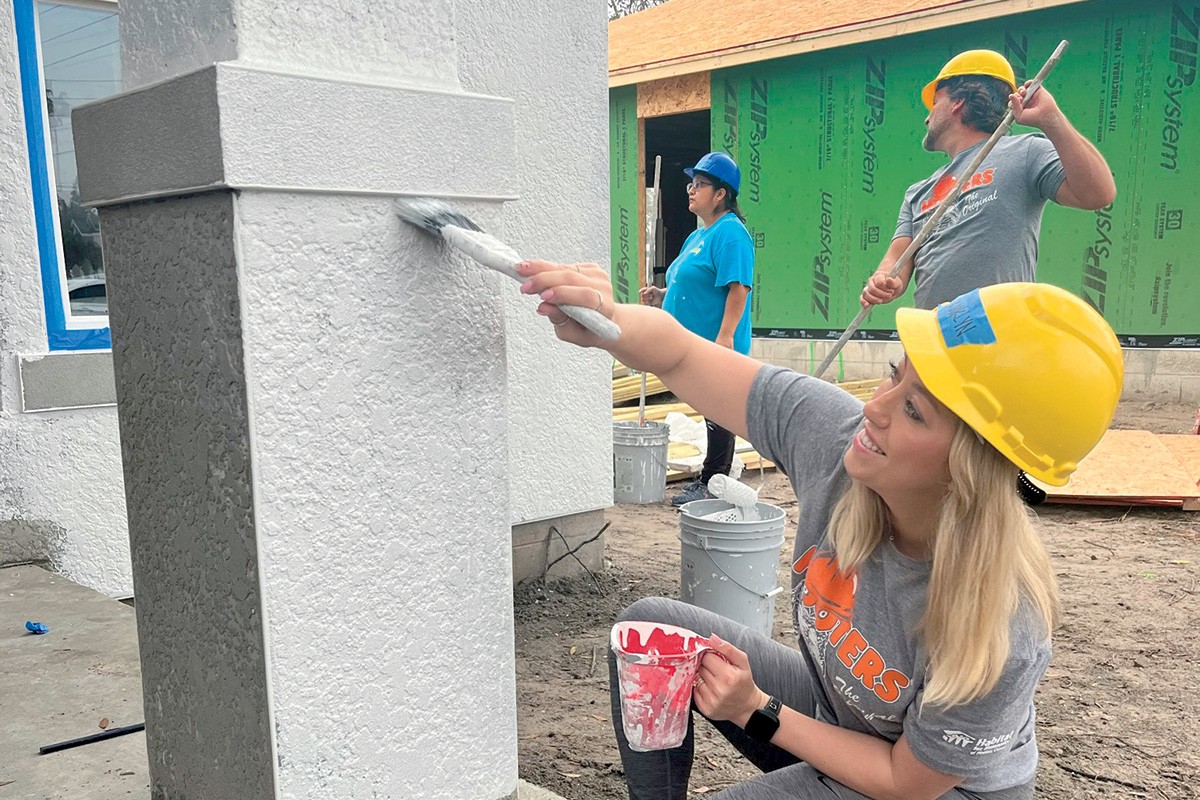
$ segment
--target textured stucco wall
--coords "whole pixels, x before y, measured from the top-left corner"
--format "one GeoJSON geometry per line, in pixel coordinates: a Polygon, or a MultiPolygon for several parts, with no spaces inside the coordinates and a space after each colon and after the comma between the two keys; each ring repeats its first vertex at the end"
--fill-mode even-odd
{"type": "MultiPolygon", "coordinates": [[[[417,796],[431,800],[497,800],[513,796],[517,783],[504,279],[448,252],[395,217],[389,190],[418,190],[488,198],[513,168],[510,102],[482,116],[479,97],[457,94],[451,0],[391,5],[359,51],[345,48],[364,21],[337,27],[329,9],[296,12],[262,0],[240,0],[231,11],[235,32],[200,27],[211,48],[233,35],[240,64],[203,91],[220,95],[220,145],[221,190],[167,200],[109,205],[100,211],[105,237],[123,271],[113,288],[115,351],[139,597],[139,634],[170,646],[146,651],[147,714],[161,729],[150,744],[156,796],[336,797],[417,796]],[[375,91],[387,108],[352,102],[385,73],[425,90],[437,75],[444,85],[430,95],[431,119],[403,113],[417,127],[408,138],[380,134],[380,126],[412,93],[375,91]],[[371,184],[396,164],[396,148],[431,154],[435,185],[371,184]],[[349,157],[330,158],[329,139],[346,144],[338,130],[308,142],[309,125],[336,117],[340,125],[361,121],[349,157]],[[298,83],[285,73],[320,74],[321,86],[292,103],[239,103],[298,83]],[[290,14],[283,41],[264,27],[274,14],[290,14]],[[330,59],[355,54],[356,84],[330,59]],[[247,716],[224,733],[244,693],[247,716]],[[299,190],[295,175],[329,182],[299,190]],[[226,783],[245,772],[243,793],[226,783]]],[[[123,130],[186,130],[189,108],[149,90],[139,93],[147,126],[97,108],[77,120],[77,138],[118,142],[123,130]]],[[[455,201],[486,227],[500,230],[502,210],[495,200],[455,201]]],[[[117,198],[144,176],[115,172],[95,177],[117,198]]],[[[153,0],[130,0],[133,18],[160,25],[153,0]]]]}
{"type": "MultiPolygon", "coordinates": [[[[506,4],[503,20],[492,5],[457,2],[460,79],[465,90],[510,97],[516,101],[516,192],[521,198],[504,206],[502,234],[522,255],[573,262],[592,261],[608,266],[608,175],[607,22],[603,6],[590,0],[563,0],[549,9],[544,3],[518,0],[506,4]]],[[[509,341],[510,450],[513,524],[612,506],[611,358],[601,351],[585,351],[557,342],[547,321],[533,313],[534,303],[512,284],[499,287],[505,302],[509,341]]]]}
{"type": "Polygon", "coordinates": [[[443,0],[370,0],[287,4],[276,0],[162,0],[124,2],[121,17],[122,60],[126,87],[142,86],[219,61],[237,60],[244,64],[327,76],[448,87],[456,86],[453,36],[429,35],[430,31],[447,32],[452,29],[451,5],[443,0]]]}
{"type": "Polygon", "coordinates": [[[21,414],[16,357],[48,352],[17,61],[12,3],[0,4],[0,560],[46,559],[57,572],[115,597],[132,591],[116,412],[115,408],[21,414]]]}
{"type": "MultiPolygon", "coordinates": [[[[505,346],[498,277],[460,259],[448,261],[424,235],[397,224],[389,200],[246,193],[239,200],[242,289],[255,466],[256,508],[263,565],[271,676],[282,797],[418,796],[432,798],[499,798],[511,791],[516,774],[515,677],[512,644],[506,445],[505,346]]],[[[477,206],[468,212],[490,223],[489,210],[477,206]]]]}
{"type": "MultiPolygon", "coordinates": [[[[447,799],[508,797],[516,780],[515,684],[510,596],[503,310],[493,275],[460,261],[450,262],[422,234],[397,225],[388,199],[213,193],[103,210],[105,243],[113,263],[115,355],[129,492],[154,786],[162,797],[270,797],[275,784],[280,798],[413,795],[447,799]],[[153,280],[159,269],[178,277],[167,283],[153,280]]],[[[469,212],[490,223],[488,207],[469,212]]]]}

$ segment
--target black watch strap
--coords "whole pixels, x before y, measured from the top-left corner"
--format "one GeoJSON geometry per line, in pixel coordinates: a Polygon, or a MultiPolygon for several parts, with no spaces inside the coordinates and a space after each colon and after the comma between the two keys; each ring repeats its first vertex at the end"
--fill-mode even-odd
{"type": "Polygon", "coordinates": [[[772,695],[765,706],[753,712],[746,724],[745,731],[750,737],[760,742],[769,743],[779,727],[779,715],[782,708],[782,702],[772,695]]]}

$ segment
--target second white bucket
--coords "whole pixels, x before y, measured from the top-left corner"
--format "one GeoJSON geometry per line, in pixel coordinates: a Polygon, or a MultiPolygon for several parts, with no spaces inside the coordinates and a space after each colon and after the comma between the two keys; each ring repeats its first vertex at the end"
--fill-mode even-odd
{"type": "Polygon", "coordinates": [[[769,637],[772,631],[775,597],[784,591],[778,580],[779,554],[783,544],[786,515],[781,508],[762,503],[755,505],[760,519],[727,521],[703,518],[736,508],[724,500],[710,499],[688,502],[681,507],[680,523],[681,559],[681,600],[722,615],[769,637]]]}
{"type": "Polygon", "coordinates": [[[659,502],[664,499],[666,483],[669,429],[665,423],[648,421],[640,427],[636,421],[613,422],[613,456],[614,502],[642,504],[659,502]]]}

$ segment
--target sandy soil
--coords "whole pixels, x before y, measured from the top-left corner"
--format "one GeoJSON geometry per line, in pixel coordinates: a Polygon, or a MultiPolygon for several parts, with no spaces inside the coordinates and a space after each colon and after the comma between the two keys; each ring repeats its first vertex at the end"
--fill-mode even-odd
{"type": "MultiPolygon", "coordinates": [[[[1054,661],[1039,691],[1039,797],[1069,800],[1104,797],[1195,798],[1200,795],[1200,696],[1193,691],[1200,676],[1200,636],[1194,615],[1200,595],[1200,513],[1100,507],[1041,506],[1039,516],[1060,583],[1065,610],[1063,626],[1056,632],[1054,661]]],[[[605,654],[609,629],[619,609],[643,595],[679,596],[679,548],[677,514],[666,503],[649,506],[619,505],[609,511],[605,572],[575,580],[519,585],[515,591],[520,776],[573,800],[614,800],[627,797],[608,712],[608,682],[605,654]]],[[[703,722],[697,725],[697,757],[689,794],[700,797],[752,776],[754,769],[703,722]]],[[[1164,403],[1127,403],[1119,409],[1116,426],[1166,433],[1188,433],[1196,408],[1164,403]]],[[[783,475],[768,471],[760,498],[789,510],[789,539],[779,566],[785,580],[796,501],[783,475]]],[[[795,635],[785,601],[776,607],[775,638],[796,646],[795,635]]]]}

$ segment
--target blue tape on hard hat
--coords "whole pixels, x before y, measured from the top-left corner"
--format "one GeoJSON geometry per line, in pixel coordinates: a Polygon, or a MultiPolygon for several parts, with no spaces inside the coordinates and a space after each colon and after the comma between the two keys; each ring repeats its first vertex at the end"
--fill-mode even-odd
{"type": "Polygon", "coordinates": [[[949,302],[938,306],[936,312],[938,321],[946,346],[952,348],[966,344],[991,344],[997,340],[982,303],[978,289],[962,295],[949,302]]]}

